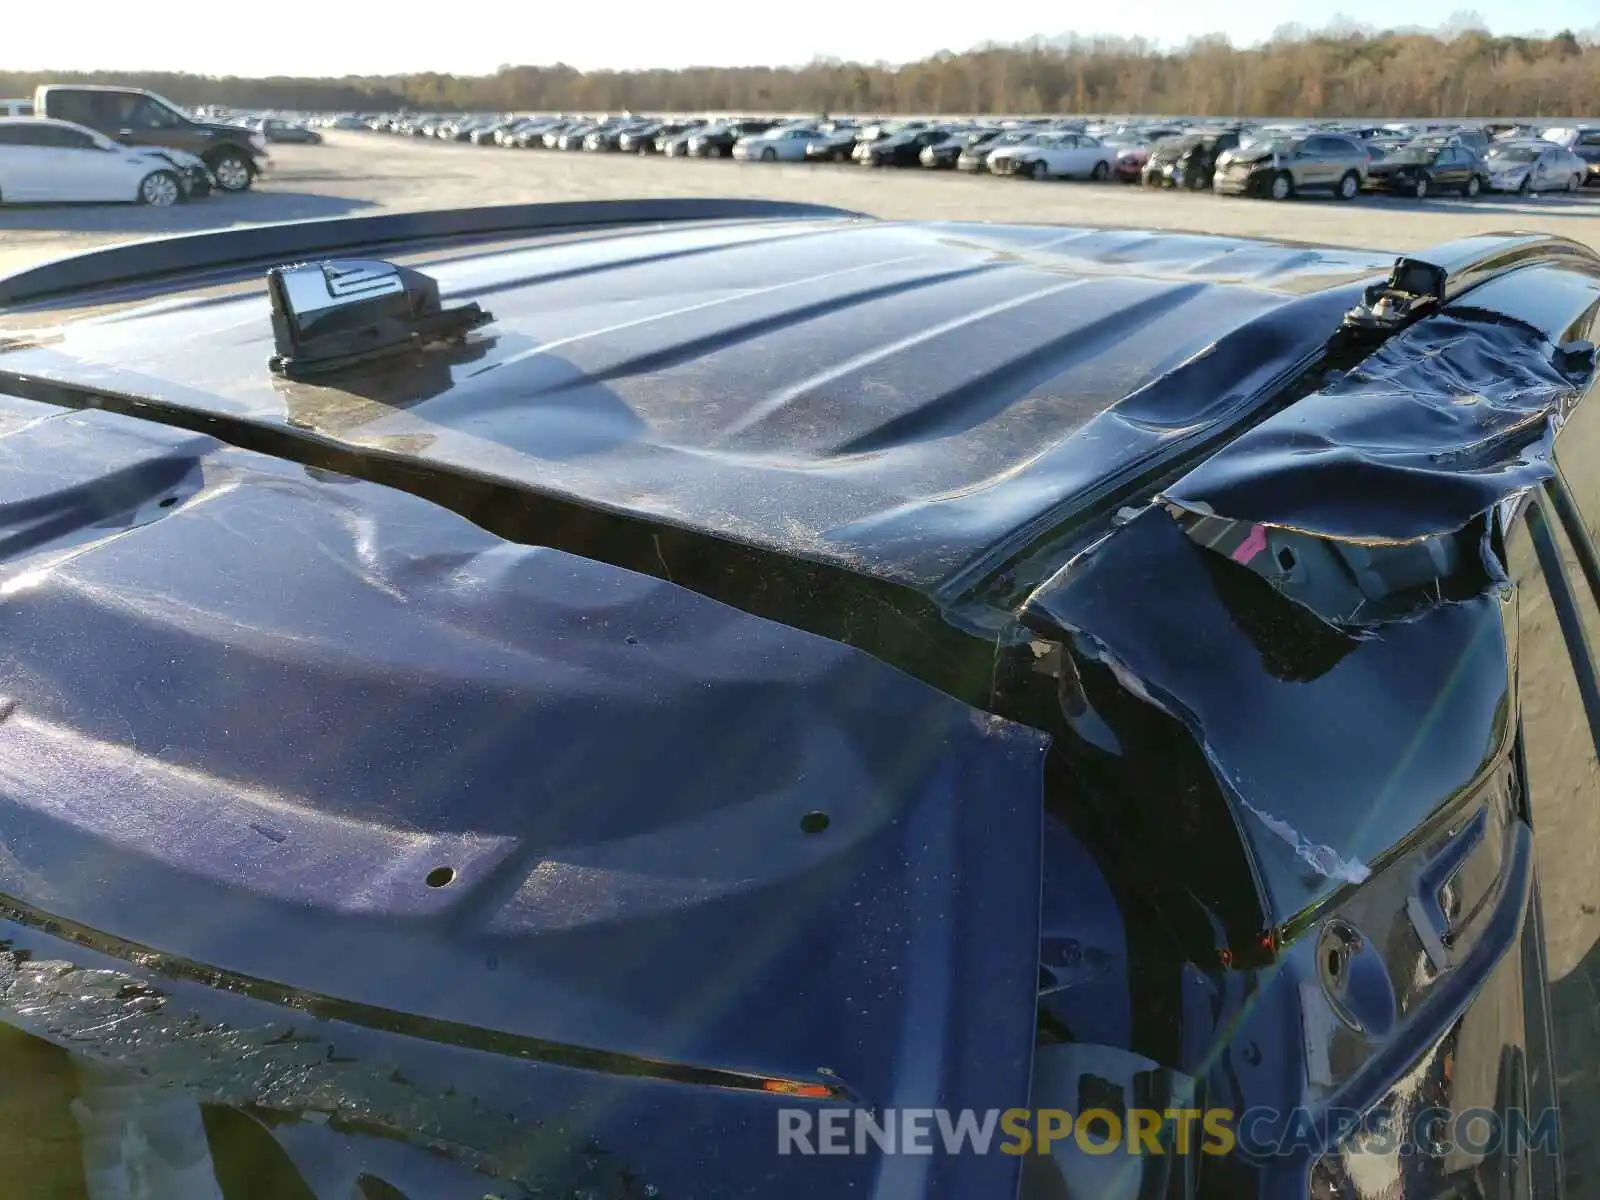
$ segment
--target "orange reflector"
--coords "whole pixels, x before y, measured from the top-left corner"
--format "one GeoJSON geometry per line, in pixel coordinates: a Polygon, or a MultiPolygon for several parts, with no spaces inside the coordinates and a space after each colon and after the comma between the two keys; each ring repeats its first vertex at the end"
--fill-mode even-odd
{"type": "Polygon", "coordinates": [[[828,1098],[834,1094],[833,1088],[825,1085],[777,1079],[768,1079],[763,1081],[763,1089],[771,1093],[808,1098],[828,1098]]]}

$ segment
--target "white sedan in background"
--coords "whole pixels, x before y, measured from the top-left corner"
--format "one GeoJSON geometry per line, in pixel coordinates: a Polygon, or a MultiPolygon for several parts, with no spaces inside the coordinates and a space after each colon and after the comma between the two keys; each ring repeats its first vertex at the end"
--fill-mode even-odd
{"type": "Polygon", "coordinates": [[[1531,139],[1526,141],[1493,143],[1485,160],[1492,190],[1504,192],[1576,191],[1583,186],[1588,165],[1569,149],[1554,143],[1531,139]]]}
{"type": "Polygon", "coordinates": [[[1068,177],[1104,180],[1110,177],[1114,168],[1118,147],[1104,143],[1091,135],[1068,132],[1039,134],[1022,143],[997,149],[988,159],[988,168],[991,173],[1000,175],[1015,174],[1037,179],[1068,177]]]}
{"type": "Polygon", "coordinates": [[[179,167],[162,151],[124,146],[78,124],[46,118],[0,118],[0,203],[81,202],[133,202],[166,207],[185,198],[186,186],[179,167]]]}
{"type": "Polygon", "coordinates": [[[733,147],[733,157],[740,160],[805,162],[806,148],[813,142],[826,137],[818,129],[786,127],[771,130],[765,133],[740,138],[733,147]]]}

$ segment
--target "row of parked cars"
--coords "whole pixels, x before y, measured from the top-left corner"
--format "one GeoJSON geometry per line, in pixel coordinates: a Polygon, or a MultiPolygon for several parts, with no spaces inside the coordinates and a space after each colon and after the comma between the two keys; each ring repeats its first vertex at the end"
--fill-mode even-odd
{"type": "Polygon", "coordinates": [[[994,121],[876,120],[840,118],[666,119],[634,115],[346,114],[322,119],[338,126],[505,148],[629,153],[769,162],[850,162],[870,167],[919,167],[1028,178],[1117,181],[1281,199],[1319,191],[1350,200],[1364,191],[1390,191],[1421,199],[1447,192],[1473,196],[1485,191],[1540,192],[1600,184],[1600,126],[1547,129],[1508,124],[1364,125],[1338,121],[1294,126],[1189,122],[1096,122],[1073,118],[994,121]]]}

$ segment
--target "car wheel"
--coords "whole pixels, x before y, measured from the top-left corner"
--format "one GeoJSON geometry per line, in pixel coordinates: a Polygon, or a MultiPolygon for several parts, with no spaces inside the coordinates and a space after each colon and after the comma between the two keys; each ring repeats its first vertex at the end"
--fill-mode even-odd
{"type": "Polygon", "coordinates": [[[1415,199],[1421,200],[1427,198],[1429,187],[1429,182],[1427,176],[1418,174],[1412,186],[1412,194],[1415,199]]]}
{"type": "Polygon", "coordinates": [[[777,157],[775,150],[769,147],[763,150],[760,157],[762,162],[775,162],[777,157]]]}
{"type": "Polygon", "coordinates": [[[1524,176],[1517,189],[1518,195],[1529,195],[1532,191],[1531,177],[1531,173],[1524,176]]]}
{"type": "Polygon", "coordinates": [[[1583,177],[1578,175],[1574,175],[1569,179],[1568,192],[1576,192],[1580,190],[1583,184],[1583,177]]]}
{"type": "Polygon", "coordinates": [[[251,185],[253,173],[249,163],[243,155],[236,151],[229,150],[219,155],[210,164],[220,190],[228,192],[241,192],[247,190],[251,185]]]}
{"type": "Polygon", "coordinates": [[[1340,179],[1337,190],[1337,195],[1340,200],[1347,201],[1355,199],[1359,191],[1359,178],[1356,172],[1350,170],[1340,179]]]}
{"type": "Polygon", "coordinates": [[[1278,201],[1286,200],[1294,194],[1294,187],[1292,177],[1287,171],[1281,171],[1271,180],[1270,191],[1271,198],[1278,201]]]}
{"type": "Polygon", "coordinates": [[[157,207],[167,207],[176,204],[182,196],[182,190],[179,181],[173,173],[160,169],[148,175],[141,181],[138,192],[139,203],[157,207]]]}
{"type": "Polygon", "coordinates": [[[1036,161],[1029,165],[1028,172],[1029,177],[1036,181],[1043,181],[1047,178],[1048,172],[1046,165],[1043,161],[1036,161]]]}
{"type": "Polygon", "coordinates": [[[1479,194],[1481,190],[1481,182],[1478,176],[1471,175],[1462,190],[1462,194],[1468,198],[1476,198],[1479,194]]]}
{"type": "Polygon", "coordinates": [[[1096,162],[1090,177],[1094,182],[1103,182],[1109,177],[1110,171],[1109,165],[1105,161],[1101,160],[1096,162]]]}

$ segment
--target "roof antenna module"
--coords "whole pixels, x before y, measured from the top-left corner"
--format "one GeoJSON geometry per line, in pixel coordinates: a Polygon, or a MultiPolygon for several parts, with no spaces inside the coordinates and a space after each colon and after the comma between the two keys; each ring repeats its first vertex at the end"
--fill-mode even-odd
{"type": "Polygon", "coordinates": [[[419,272],[379,260],[338,260],[273,267],[267,275],[277,353],[269,361],[270,369],[281,376],[297,378],[333,372],[374,359],[421,348],[429,343],[456,338],[494,318],[475,302],[449,309],[442,308],[437,281],[419,272]]]}

